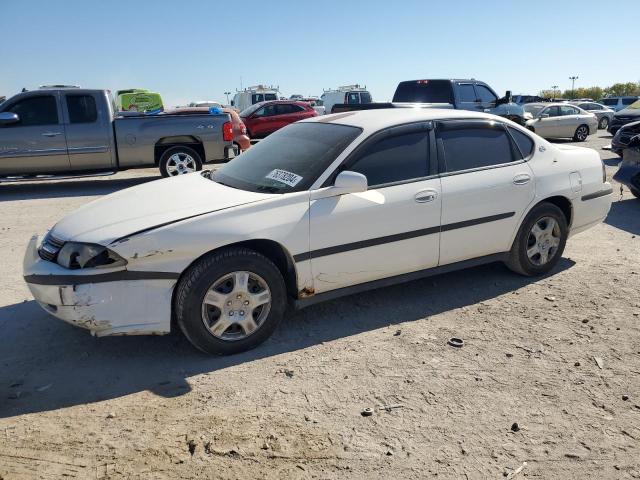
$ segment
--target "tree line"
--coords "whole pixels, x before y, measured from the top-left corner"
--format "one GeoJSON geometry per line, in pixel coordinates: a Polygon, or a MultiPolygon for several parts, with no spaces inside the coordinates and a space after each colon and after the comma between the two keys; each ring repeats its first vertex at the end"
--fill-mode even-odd
{"type": "Polygon", "coordinates": [[[582,98],[590,98],[596,100],[610,96],[622,96],[635,95],[640,96],[640,83],[631,82],[625,83],[616,83],[608,87],[601,87],[597,86],[589,87],[580,87],[573,90],[569,89],[562,91],[549,89],[540,91],[539,96],[546,98],[561,98],[565,99],[582,98]]]}

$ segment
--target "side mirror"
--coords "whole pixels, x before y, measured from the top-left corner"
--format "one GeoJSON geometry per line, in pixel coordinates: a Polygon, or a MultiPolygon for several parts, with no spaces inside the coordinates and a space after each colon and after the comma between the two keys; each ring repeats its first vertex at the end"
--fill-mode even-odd
{"type": "Polygon", "coordinates": [[[367,191],[368,185],[367,178],[362,174],[351,171],[342,171],[337,176],[333,186],[323,188],[312,192],[311,197],[312,200],[324,198],[334,197],[350,193],[358,193],[367,191]]]}
{"type": "Polygon", "coordinates": [[[505,94],[505,98],[507,101],[507,103],[511,103],[512,101],[512,91],[508,90],[507,90],[505,94]]]}
{"type": "Polygon", "coordinates": [[[14,113],[10,112],[0,112],[0,125],[7,125],[16,123],[20,121],[20,119],[18,115],[14,113]]]}
{"type": "Polygon", "coordinates": [[[538,119],[539,118],[541,119],[548,118],[549,118],[549,114],[545,114],[547,113],[539,115],[538,119]]]}

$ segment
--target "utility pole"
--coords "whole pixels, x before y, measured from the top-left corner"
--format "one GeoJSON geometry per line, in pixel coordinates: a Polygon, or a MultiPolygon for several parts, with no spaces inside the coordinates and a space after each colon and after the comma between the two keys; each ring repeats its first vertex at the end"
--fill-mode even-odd
{"type": "Polygon", "coordinates": [[[226,100],[227,98],[226,104],[229,105],[229,96],[231,93],[232,92],[227,91],[223,93],[226,95],[226,100]]]}
{"type": "Polygon", "coordinates": [[[550,88],[552,88],[554,98],[557,98],[556,93],[557,90],[559,86],[558,85],[554,85],[550,88]]]}
{"type": "Polygon", "coordinates": [[[580,77],[576,76],[570,76],[569,78],[572,82],[572,86],[571,97],[574,98],[575,98],[575,87],[574,89],[575,84],[575,80],[576,80],[580,77]]]}

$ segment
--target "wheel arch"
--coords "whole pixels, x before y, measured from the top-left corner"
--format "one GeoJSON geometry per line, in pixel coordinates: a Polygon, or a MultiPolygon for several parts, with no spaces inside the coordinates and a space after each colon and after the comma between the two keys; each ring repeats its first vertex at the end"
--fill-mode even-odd
{"type": "MultiPolygon", "coordinates": [[[[188,270],[197,262],[201,259],[207,256],[223,250],[238,247],[251,249],[263,255],[273,262],[281,273],[284,280],[288,296],[294,298],[298,298],[298,289],[297,272],[293,258],[289,251],[281,244],[273,240],[265,239],[252,239],[232,243],[221,246],[206,252],[191,261],[187,267],[182,272],[176,282],[176,287],[180,282],[188,270]]],[[[173,308],[176,289],[174,286],[172,294],[172,324],[175,322],[173,308]]]]}
{"type": "Polygon", "coordinates": [[[169,136],[160,138],[154,146],[154,161],[157,166],[161,158],[165,151],[173,147],[186,146],[196,151],[201,159],[202,163],[206,162],[204,146],[202,140],[194,136],[188,135],[180,135],[176,136],[169,136]]]}

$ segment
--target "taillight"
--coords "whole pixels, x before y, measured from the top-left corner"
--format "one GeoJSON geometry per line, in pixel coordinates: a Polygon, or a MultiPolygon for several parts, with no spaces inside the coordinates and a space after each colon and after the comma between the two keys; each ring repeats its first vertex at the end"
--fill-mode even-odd
{"type": "Polygon", "coordinates": [[[223,125],[223,140],[226,141],[232,141],[233,139],[233,126],[231,122],[225,122],[223,125]]]}

